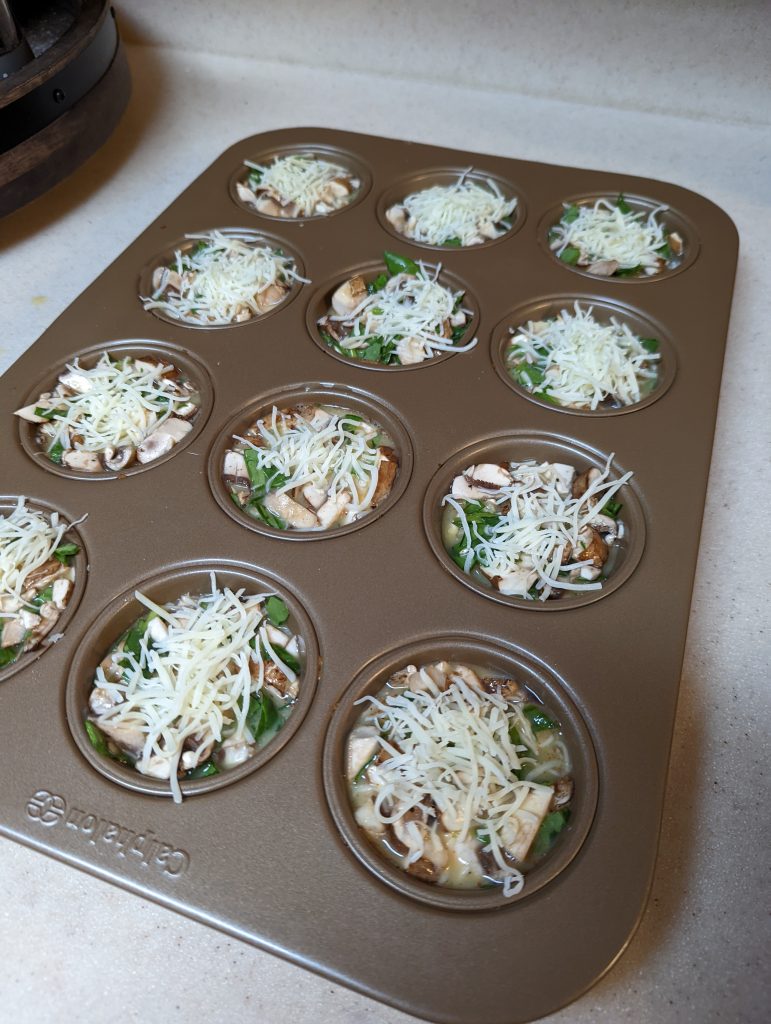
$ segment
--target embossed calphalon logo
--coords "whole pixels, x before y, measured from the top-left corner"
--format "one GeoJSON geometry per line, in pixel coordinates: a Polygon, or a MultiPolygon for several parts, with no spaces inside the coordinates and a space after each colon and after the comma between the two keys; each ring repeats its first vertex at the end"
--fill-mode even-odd
{"type": "Polygon", "coordinates": [[[150,867],[167,876],[178,877],[189,869],[190,855],[184,850],[162,841],[149,829],[139,832],[95,814],[68,805],[64,797],[40,788],[27,800],[25,811],[29,819],[48,828],[62,823],[90,844],[110,853],[118,859],[133,858],[146,868],[150,867]]]}
{"type": "Polygon", "coordinates": [[[28,801],[26,808],[28,817],[39,822],[43,825],[49,826],[57,824],[64,816],[66,812],[66,802],[62,797],[51,793],[45,790],[38,790],[28,801]]]}

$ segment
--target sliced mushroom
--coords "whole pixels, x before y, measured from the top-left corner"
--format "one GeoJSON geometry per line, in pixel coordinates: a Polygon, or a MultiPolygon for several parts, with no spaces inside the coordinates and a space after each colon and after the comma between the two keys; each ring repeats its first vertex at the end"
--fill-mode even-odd
{"type": "Polygon", "coordinates": [[[464,475],[459,475],[454,478],[452,483],[451,492],[452,496],[456,498],[468,500],[478,500],[485,497],[485,493],[478,487],[472,486],[464,475]]]}
{"type": "Polygon", "coordinates": [[[0,641],[0,647],[5,648],[15,646],[22,642],[26,635],[27,631],[20,617],[16,617],[2,620],[2,637],[0,641]]]}
{"type": "Polygon", "coordinates": [[[503,844],[508,854],[518,863],[525,860],[544,818],[548,812],[552,797],[552,788],[540,787],[530,791],[520,806],[517,812],[506,819],[500,833],[503,844]]]}
{"type": "Polygon", "coordinates": [[[684,248],[683,238],[676,232],[671,232],[668,237],[668,240],[671,251],[676,255],[681,255],[684,248]]]}
{"type": "Polygon", "coordinates": [[[346,510],[352,499],[350,492],[346,490],[341,492],[334,497],[330,497],[318,510],[316,514],[321,527],[328,528],[337,523],[345,514],[346,510]]]}
{"type": "Polygon", "coordinates": [[[67,468],[82,472],[91,473],[102,471],[102,463],[98,453],[77,449],[69,449],[64,451],[61,457],[62,464],[67,468]]]}
{"type": "Polygon", "coordinates": [[[28,406],[16,410],[14,414],[27,421],[34,423],[45,423],[46,419],[35,412],[36,408],[42,408],[41,401],[28,406]]]}
{"type": "Polygon", "coordinates": [[[136,450],[133,445],[128,444],[115,448],[109,447],[104,450],[102,454],[102,460],[105,470],[115,472],[120,471],[126,468],[135,460],[136,454],[136,450]]]}
{"type": "Polygon", "coordinates": [[[382,456],[378,468],[378,477],[376,487],[371,500],[371,507],[376,507],[390,492],[397,474],[399,463],[395,452],[392,448],[385,446],[380,446],[378,450],[382,456]]]}
{"type": "Polygon", "coordinates": [[[572,486],[572,497],[577,498],[582,497],[592,484],[600,478],[602,474],[600,470],[595,467],[593,467],[583,473],[575,476],[572,486]]]}
{"type": "Polygon", "coordinates": [[[59,383],[73,393],[83,394],[92,389],[93,385],[93,381],[88,377],[76,371],[68,371],[58,377],[59,383]]]}
{"type": "Polygon", "coordinates": [[[284,521],[287,525],[300,529],[311,529],[319,524],[315,514],[292,499],[286,493],[269,493],[264,500],[264,505],[270,513],[284,521]]]}
{"type": "Polygon", "coordinates": [[[140,463],[145,464],[154,460],[169,452],[173,447],[175,442],[171,435],[155,431],[144,440],[138,447],[136,453],[136,457],[140,463]]]}
{"type": "Polygon", "coordinates": [[[170,435],[175,443],[179,443],[188,434],[192,431],[192,424],[184,420],[174,417],[170,417],[158,426],[154,432],[154,434],[170,435]]]}
{"type": "Polygon", "coordinates": [[[615,539],[619,532],[619,524],[611,517],[598,512],[591,520],[590,524],[596,531],[605,537],[609,537],[615,539]]]}
{"type": "Polygon", "coordinates": [[[225,481],[231,485],[248,489],[251,487],[246,461],[242,453],[236,451],[228,450],[225,454],[223,464],[223,476],[225,481]]]}
{"type": "Polygon", "coordinates": [[[597,276],[610,277],[619,269],[620,264],[614,260],[602,260],[591,263],[587,268],[589,272],[597,276]]]}
{"type": "Polygon", "coordinates": [[[66,607],[70,596],[74,587],[73,581],[65,577],[54,580],[52,588],[52,602],[57,609],[62,610],[66,607]]]}
{"type": "Polygon", "coordinates": [[[302,494],[306,501],[310,504],[313,509],[318,510],[326,503],[328,495],[326,491],[313,484],[309,483],[302,488],[302,494]]]}
{"type": "Polygon", "coordinates": [[[264,289],[255,296],[255,300],[260,310],[264,312],[272,308],[281,302],[285,298],[287,291],[286,287],[277,283],[273,283],[264,289]]]}
{"type": "Polygon", "coordinates": [[[413,365],[425,361],[426,357],[425,349],[423,341],[419,338],[407,336],[398,340],[395,347],[395,353],[399,358],[402,365],[413,365]]]}
{"type": "Polygon", "coordinates": [[[496,586],[500,593],[510,596],[525,596],[538,579],[538,574],[533,570],[522,567],[513,572],[497,577],[496,586]]]}
{"type": "Polygon", "coordinates": [[[254,753],[254,748],[249,744],[243,740],[239,741],[232,739],[225,739],[220,750],[218,759],[220,764],[223,768],[231,768],[246,761],[254,753]]]}
{"type": "Polygon", "coordinates": [[[256,197],[250,188],[239,181],[236,185],[236,192],[239,199],[243,202],[255,205],[256,201],[256,197]]]}
{"type": "Polygon", "coordinates": [[[566,805],[572,799],[574,787],[573,779],[569,776],[564,776],[556,781],[554,785],[554,790],[549,807],[550,811],[556,810],[566,805]]]}
{"type": "Polygon", "coordinates": [[[279,204],[272,198],[265,194],[256,196],[254,203],[258,212],[269,216],[280,217],[282,214],[282,210],[279,204]]]}
{"type": "Polygon", "coordinates": [[[506,677],[484,677],[482,681],[484,688],[489,692],[498,694],[504,699],[508,701],[521,701],[526,699],[527,693],[524,687],[513,679],[506,677]]]}
{"type": "Polygon", "coordinates": [[[356,308],[368,295],[365,279],[360,275],[355,275],[337,288],[332,297],[331,304],[335,313],[340,316],[345,316],[353,312],[356,308]]]}
{"type": "Polygon", "coordinates": [[[579,539],[581,543],[581,549],[576,552],[576,561],[592,561],[595,566],[602,566],[608,558],[609,549],[607,544],[596,530],[589,526],[585,526],[579,533],[579,539]]]}
{"type": "Polygon", "coordinates": [[[470,467],[464,474],[471,485],[488,489],[499,489],[511,485],[513,481],[510,472],[502,466],[494,464],[481,464],[470,467]]]}
{"type": "MultiPolygon", "coordinates": [[[[120,722],[105,722],[98,719],[95,724],[110,739],[121,749],[135,757],[139,756],[142,752],[145,744],[146,736],[144,732],[137,727],[120,722]]],[[[168,773],[164,776],[155,776],[169,778],[168,773]]]]}
{"type": "Polygon", "coordinates": [[[374,726],[363,725],[355,728],[350,734],[347,746],[346,772],[350,781],[354,781],[361,771],[372,759],[378,751],[380,744],[378,731],[374,726]]]}
{"type": "Polygon", "coordinates": [[[120,702],[117,696],[111,691],[102,687],[95,687],[91,692],[89,698],[89,706],[94,715],[100,716],[111,709],[120,702]]]}
{"type": "Polygon", "coordinates": [[[62,564],[57,559],[53,558],[48,560],[41,565],[27,573],[24,579],[25,593],[27,588],[38,590],[44,589],[50,583],[60,576],[63,570],[62,564]]]}
{"type": "Polygon", "coordinates": [[[397,232],[404,234],[407,224],[407,216],[405,208],[401,204],[396,204],[387,210],[385,215],[390,224],[394,227],[397,232]]]}

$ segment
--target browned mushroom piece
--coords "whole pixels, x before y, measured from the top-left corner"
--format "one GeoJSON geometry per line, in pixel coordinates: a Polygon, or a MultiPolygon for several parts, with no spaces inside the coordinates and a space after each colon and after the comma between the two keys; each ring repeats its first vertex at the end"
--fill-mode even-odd
{"type": "Polygon", "coordinates": [[[523,686],[514,680],[508,677],[483,677],[483,684],[486,691],[490,693],[497,693],[506,700],[511,701],[521,701],[525,700],[527,696],[527,692],[523,686]]]}
{"type": "Polygon", "coordinates": [[[368,295],[366,281],[362,275],[357,275],[344,282],[334,292],[331,301],[332,310],[339,316],[345,316],[353,312],[356,308],[368,295]]]}
{"type": "Polygon", "coordinates": [[[592,561],[595,566],[600,566],[604,564],[608,557],[609,549],[607,544],[596,530],[588,526],[583,528],[579,534],[579,539],[583,546],[581,550],[577,551],[576,556],[576,561],[592,561]]]}
{"type": "Polygon", "coordinates": [[[574,791],[574,780],[569,776],[564,776],[556,781],[554,785],[554,791],[549,808],[550,812],[566,806],[572,799],[574,791]]]}
{"type": "Polygon", "coordinates": [[[600,260],[589,264],[587,268],[589,272],[597,276],[610,277],[619,269],[620,265],[617,260],[600,260]]]}
{"type": "Polygon", "coordinates": [[[575,498],[581,498],[592,484],[602,476],[601,471],[595,467],[594,466],[582,473],[575,476],[572,486],[572,496],[575,498]]]}
{"type": "Polygon", "coordinates": [[[671,232],[668,237],[668,243],[673,254],[680,256],[682,254],[684,249],[684,245],[682,237],[676,232],[671,232]]]}
{"type": "Polygon", "coordinates": [[[380,446],[379,450],[382,456],[378,469],[378,478],[376,488],[371,501],[371,507],[376,507],[390,492],[397,474],[399,465],[398,457],[392,448],[385,446],[380,446]]]}

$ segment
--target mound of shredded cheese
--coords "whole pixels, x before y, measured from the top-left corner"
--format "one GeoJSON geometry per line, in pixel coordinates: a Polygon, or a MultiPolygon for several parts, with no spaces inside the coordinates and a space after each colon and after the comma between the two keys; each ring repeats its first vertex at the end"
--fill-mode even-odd
{"type": "MultiPolygon", "coordinates": [[[[386,757],[368,768],[368,777],[375,785],[374,816],[383,825],[393,824],[417,805],[434,806],[457,846],[483,829],[488,841],[483,849],[491,853],[511,895],[521,890],[524,875],[505,858],[502,834],[510,820],[529,813],[521,807],[531,790],[552,789],[535,781],[551,768],[570,763],[562,740],[554,737],[555,758],[537,764],[528,752],[539,749],[531,724],[520,708],[498,695],[468,684],[459,673],[450,673],[451,683],[440,692],[424,669],[419,669],[425,688],[361,699],[360,703],[370,702],[373,719],[381,734],[380,746],[386,757]],[[521,743],[512,740],[512,727],[516,728],[521,743]]],[[[408,864],[418,860],[425,854],[426,835],[412,820],[404,826],[410,838],[408,864]]]]}
{"type": "Polygon", "coordinates": [[[76,449],[95,452],[129,443],[137,445],[159,425],[192,400],[193,392],[180,393],[175,384],[162,376],[173,367],[128,357],[116,362],[105,352],[91,369],[82,368],[77,359],[66,368],[87,380],[87,390],[60,398],[54,395],[50,404],[59,411],[49,422],[54,433],[50,438],[49,448],[58,442],[69,448],[71,432],[78,435],[76,449]]]}
{"type": "Polygon", "coordinates": [[[642,396],[641,387],[650,386],[657,378],[656,362],[660,359],[660,353],[648,351],[638,336],[625,324],[612,317],[608,324],[600,324],[594,319],[592,306],[584,310],[576,301],[573,313],[564,308],[555,319],[531,322],[510,331],[512,338],[506,362],[530,392],[542,391],[561,404],[569,407],[595,409],[609,397],[624,406],[639,402],[642,396]],[[527,377],[528,366],[541,370],[537,380],[527,377]]]}
{"type": "Polygon", "coordinates": [[[276,285],[287,291],[293,282],[308,283],[296,271],[293,259],[259,242],[259,236],[246,232],[216,230],[209,233],[189,234],[186,238],[205,243],[188,251],[176,250],[170,269],[180,276],[179,288],[169,286],[167,274],[151,297],[141,297],[146,310],[159,309],[172,318],[194,323],[206,323],[214,326],[232,324],[243,309],[248,309],[254,317],[264,312],[256,297],[270,287],[276,285]]]}
{"type": "Polygon", "coordinates": [[[401,203],[409,218],[405,234],[416,241],[439,246],[451,239],[458,239],[462,246],[478,244],[486,237],[497,238],[506,231],[496,227],[511,216],[517,205],[517,198],[506,200],[494,180],[486,178],[486,187],[475,181],[466,179],[467,171],[454,184],[447,186],[436,186],[410,194],[401,203]]]}
{"type": "Polygon", "coordinates": [[[611,454],[602,472],[577,499],[561,485],[559,476],[552,463],[512,462],[508,467],[514,481],[509,485],[488,492],[483,503],[499,514],[499,521],[480,532],[477,523],[468,521],[463,505],[450,494],[445,495],[442,502],[455,510],[464,536],[466,553],[464,571],[469,572],[476,556],[487,577],[504,577],[520,568],[532,569],[537,575],[538,600],[546,600],[553,589],[568,590],[594,590],[602,588],[601,582],[572,582],[559,574],[585,567],[587,563],[571,560],[562,565],[563,555],[568,548],[573,552],[581,549],[579,532],[596,518],[600,510],[633,475],[629,471],[613,482],[610,478],[611,454]]]}
{"type": "Polygon", "coordinates": [[[668,207],[660,206],[649,213],[629,211],[624,213],[614,202],[601,198],[592,205],[578,205],[578,216],[570,222],[562,220],[555,225],[550,235],[552,248],[559,257],[569,245],[580,250],[579,264],[610,260],[618,262],[620,270],[642,267],[645,273],[652,274],[659,268],[661,254],[656,251],[668,243],[665,228],[655,218],[668,207]]]}
{"type": "Polygon", "coordinates": [[[26,497],[18,497],[16,506],[10,514],[0,516],[0,594],[18,598],[26,588],[26,579],[29,574],[51,559],[70,525],[62,520],[56,512],[46,514],[26,507],[26,497]]]}
{"type": "Polygon", "coordinates": [[[350,174],[344,167],[309,155],[291,154],[277,159],[271,164],[263,165],[245,161],[246,166],[260,173],[259,190],[275,194],[282,204],[294,203],[297,208],[295,216],[311,216],[315,214],[319,205],[324,204],[329,184],[337,179],[349,180],[353,184],[350,174]]]}
{"type": "MultiPolygon", "coordinates": [[[[441,351],[464,352],[474,347],[477,342],[476,337],[464,345],[457,344],[444,335],[445,324],[451,322],[463,293],[454,291],[438,282],[441,265],[431,269],[420,263],[420,274],[400,273],[390,277],[382,289],[366,296],[352,312],[344,315],[329,314],[329,320],[343,323],[351,332],[340,343],[343,348],[355,349],[366,347],[373,338],[381,337],[388,341],[397,336],[415,339],[422,344],[425,359],[441,351]]],[[[463,310],[464,317],[470,317],[470,312],[463,310]]]]}
{"type": "Polygon", "coordinates": [[[320,427],[300,415],[287,416],[274,406],[270,415],[258,421],[256,427],[265,445],[256,446],[246,438],[235,438],[256,452],[258,468],[277,471],[288,479],[275,493],[285,493],[310,483],[321,488],[332,498],[346,489],[352,497],[347,513],[349,519],[369,509],[378,481],[381,452],[367,442],[377,434],[377,429],[357,419],[351,419],[344,411],[331,415],[325,424],[320,427]]]}
{"type": "Polygon", "coordinates": [[[120,662],[119,682],[99,665],[94,683],[119,700],[99,716],[98,723],[139,730],[146,739],[136,766],[140,772],[149,768],[151,759],[168,763],[171,791],[176,802],[182,801],[177,772],[185,740],[194,739],[193,751],[200,752],[213,741],[221,741],[226,712],[236,728],[228,736],[229,742],[254,742],[246,722],[251,693],[259,693],[263,686],[265,667],[262,648],[292,682],[297,678],[293,670],[278,659],[268,637],[263,606],[270,593],[246,595],[243,590],[218,589],[212,573],[210,593],[194,597],[187,594],[169,606],[159,605],[137,590],[134,597],[165,624],[168,630],[162,639],[153,639],[147,630],[141,638],[139,659],[127,650],[115,650],[112,659],[120,662]]]}

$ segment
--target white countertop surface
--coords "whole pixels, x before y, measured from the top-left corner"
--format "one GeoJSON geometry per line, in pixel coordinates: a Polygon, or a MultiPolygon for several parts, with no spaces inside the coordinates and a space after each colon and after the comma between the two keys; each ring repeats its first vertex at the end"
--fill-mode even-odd
{"type": "MultiPolygon", "coordinates": [[[[408,77],[402,48],[347,58],[334,28],[312,50],[304,3],[289,4],[306,50],[292,63],[279,46],[272,61],[244,55],[260,15],[231,0],[216,6],[232,24],[245,17],[250,28],[236,44],[228,31],[210,54],[165,45],[184,6],[176,42],[190,47],[209,16],[204,3],[167,3],[152,25],[150,0],[141,0],[126,19],[134,92],[128,112],[107,145],[72,177],[24,210],[0,221],[0,267],[5,309],[0,366],[3,371],[155,216],[228,145],[249,134],[295,125],[329,126],[527,159],[658,177],[701,192],[726,210],[739,228],[741,251],[656,874],[651,899],[639,930],[615,968],[576,1003],[547,1019],[564,1024],[599,1022],[760,1022],[771,1000],[768,966],[769,827],[768,822],[768,587],[763,566],[769,528],[768,499],[771,301],[768,267],[771,173],[768,87],[762,62],[771,50],[771,32],[758,4],[732,5],[730,16],[715,4],[685,4],[659,29],[663,49],[648,63],[638,38],[633,74],[617,91],[599,88],[598,80],[620,81],[624,74],[612,61],[594,70],[586,58],[576,64],[575,79],[550,83],[539,68],[531,90],[519,64],[524,43],[496,48],[491,12],[505,4],[477,5],[487,30],[473,52],[492,47],[489,74],[451,72],[459,54],[439,37],[425,78],[408,77]],[[671,71],[669,98],[659,79],[671,71]],[[689,57],[671,70],[677,50],[689,57]]],[[[64,1020],[262,1021],[272,1024],[396,1024],[414,1019],[6,840],[0,840],[0,1003],[3,1019],[22,1024],[64,1020]]],[[[505,31],[540,39],[570,38],[575,28],[550,0],[537,20],[532,4],[517,3],[505,31]]],[[[589,29],[629,46],[630,33],[655,34],[632,4],[620,3],[608,22],[602,2],[589,29]]],[[[357,6],[347,2],[330,6],[331,26],[356,15],[357,6]]],[[[279,38],[293,23],[276,15],[267,25],[279,38]]],[[[426,16],[416,13],[411,32],[429,33],[426,16]]],[[[652,17],[666,18],[666,4],[643,8],[652,17]]]]}

